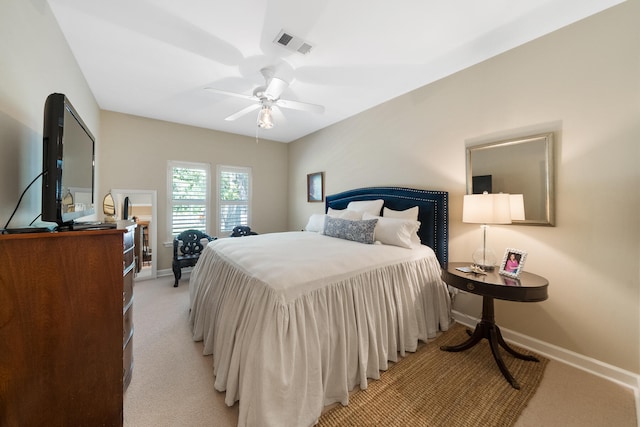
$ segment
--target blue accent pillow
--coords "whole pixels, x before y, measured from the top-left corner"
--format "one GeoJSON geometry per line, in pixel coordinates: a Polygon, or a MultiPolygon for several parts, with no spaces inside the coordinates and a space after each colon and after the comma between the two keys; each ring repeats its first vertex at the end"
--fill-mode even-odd
{"type": "Polygon", "coordinates": [[[325,221],[324,234],[328,236],[354,241],[367,244],[374,244],[374,233],[376,224],[378,221],[377,219],[361,220],[351,220],[327,216],[325,221]]]}

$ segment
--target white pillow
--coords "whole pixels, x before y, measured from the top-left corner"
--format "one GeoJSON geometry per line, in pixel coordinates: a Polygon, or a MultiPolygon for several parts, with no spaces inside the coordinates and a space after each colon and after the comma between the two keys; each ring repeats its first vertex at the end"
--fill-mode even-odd
{"type": "Polygon", "coordinates": [[[384,202],[381,198],[377,200],[361,201],[353,201],[348,204],[347,207],[348,210],[352,210],[360,212],[366,212],[372,215],[376,216],[380,216],[381,210],[384,202]]]}
{"type": "Polygon", "coordinates": [[[346,209],[340,210],[328,208],[327,215],[335,218],[339,218],[351,220],[361,220],[364,213],[353,210],[346,209]]]}
{"type": "Polygon", "coordinates": [[[326,215],[324,214],[312,214],[310,217],[308,222],[305,228],[306,231],[323,233],[325,224],[325,219],[326,215]]]}
{"type": "Polygon", "coordinates": [[[389,218],[409,219],[416,221],[418,220],[418,216],[419,210],[418,205],[413,207],[402,211],[393,210],[386,207],[383,208],[383,216],[389,218]]]}
{"type": "Polygon", "coordinates": [[[395,218],[376,217],[365,213],[363,219],[369,219],[378,218],[374,233],[375,240],[383,244],[397,246],[410,249],[420,244],[420,241],[417,232],[420,226],[420,222],[411,220],[395,218]]]}

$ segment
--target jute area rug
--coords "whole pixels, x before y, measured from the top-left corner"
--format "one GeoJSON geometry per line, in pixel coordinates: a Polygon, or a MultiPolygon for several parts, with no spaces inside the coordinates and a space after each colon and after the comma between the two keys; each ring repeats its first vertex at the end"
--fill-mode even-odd
{"type": "Polygon", "coordinates": [[[348,407],[338,406],[323,414],[317,426],[321,427],[366,426],[484,426],[512,426],[527,405],[539,385],[548,361],[532,352],[513,346],[518,352],[534,355],[540,359],[539,363],[517,359],[501,349],[501,355],[511,373],[521,386],[520,390],[515,389],[505,380],[493,358],[488,341],[484,339],[469,350],[457,353],[441,351],[440,345],[456,345],[468,339],[464,326],[457,324],[415,353],[406,356],[383,373],[379,380],[370,380],[367,389],[355,392],[350,397],[348,407]]]}

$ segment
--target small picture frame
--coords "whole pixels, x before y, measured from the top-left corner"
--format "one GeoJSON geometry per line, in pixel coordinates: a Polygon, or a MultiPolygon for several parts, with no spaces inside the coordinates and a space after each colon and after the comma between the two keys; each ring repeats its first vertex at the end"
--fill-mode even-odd
{"type": "Polygon", "coordinates": [[[324,202],[324,172],[315,172],[317,173],[307,174],[307,190],[308,202],[324,202]]]}
{"type": "Polygon", "coordinates": [[[511,248],[507,248],[504,255],[503,260],[500,266],[499,274],[509,277],[514,278],[518,278],[520,274],[523,269],[527,254],[527,252],[522,250],[511,248]]]}

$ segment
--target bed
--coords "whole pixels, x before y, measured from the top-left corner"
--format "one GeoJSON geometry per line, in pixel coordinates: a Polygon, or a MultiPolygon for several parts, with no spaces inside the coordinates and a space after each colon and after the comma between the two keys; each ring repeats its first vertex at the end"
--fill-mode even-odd
{"type": "Polygon", "coordinates": [[[447,264],[448,217],[446,192],[392,187],[375,187],[352,190],[326,197],[326,214],[312,214],[305,230],[216,240],[205,248],[190,277],[190,321],[194,340],[203,342],[205,354],[213,354],[214,387],[225,394],[225,403],[230,406],[239,401],[239,426],[310,426],[315,424],[325,406],[337,402],[347,406],[350,392],[354,387],[366,388],[368,379],[377,379],[389,363],[417,349],[418,341],[426,341],[450,326],[450,295],[440,277],[441,267],[447,264]]]}

